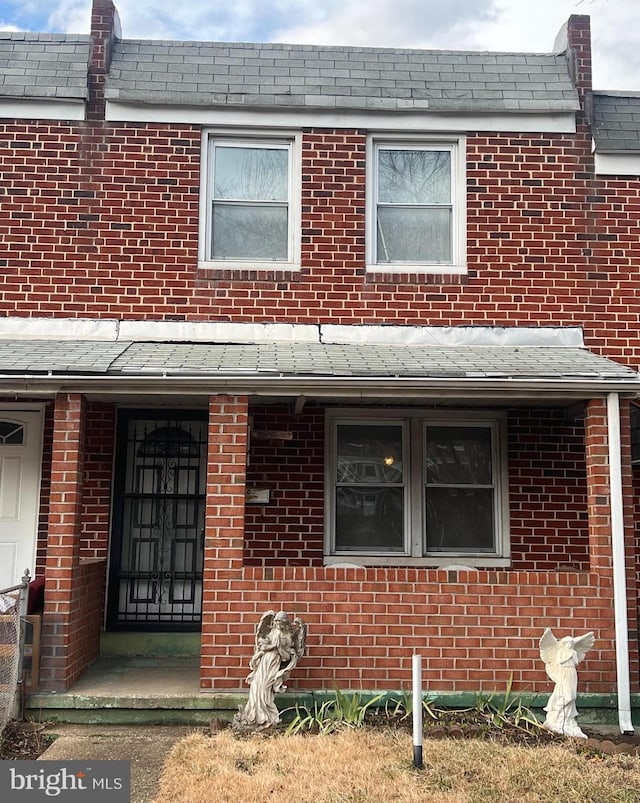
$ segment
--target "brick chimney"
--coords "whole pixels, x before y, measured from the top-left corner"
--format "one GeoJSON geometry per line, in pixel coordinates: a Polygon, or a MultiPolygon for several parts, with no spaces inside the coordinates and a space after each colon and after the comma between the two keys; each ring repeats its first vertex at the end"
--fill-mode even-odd
{"type": "Polygon", "coordinates": [[[121,38],[121,28],[117,9],[111,0],[93,0],[91,15],[91,51],[89,69],[89,100],[87,108],[87,120],[105,120],[105,106],[104,91],[105,77],[109,71],[113,46],[116,39],[121,38]]]}
{"type": "Polygon", "coordinates": [[[582,112],[578,117],[578,123],[590,124],[592,116],[592,61],[590,19],[589,15],[571,15],[567,22],[559,32],[554,45],[554,53],[564,52],[567,58],[570,75],[578,93],[582,112]]]}

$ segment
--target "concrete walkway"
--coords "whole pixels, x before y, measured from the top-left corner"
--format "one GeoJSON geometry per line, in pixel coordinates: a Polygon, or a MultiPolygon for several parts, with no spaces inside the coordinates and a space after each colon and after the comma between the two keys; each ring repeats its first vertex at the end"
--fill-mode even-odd
{"type": "Polygon", "coordinates": [[[123,759],[131,761],[131,803],[152,803],[157,792],[159,779],[165,761],[174,744],[185,735],[194,732],[197,728],[185,726],[91,725],[65,724],[61,723],[48,726],[45,733],[58,735],[56,740],[39,758],[49,760],[79,760],[83,761],[123,759]]]}

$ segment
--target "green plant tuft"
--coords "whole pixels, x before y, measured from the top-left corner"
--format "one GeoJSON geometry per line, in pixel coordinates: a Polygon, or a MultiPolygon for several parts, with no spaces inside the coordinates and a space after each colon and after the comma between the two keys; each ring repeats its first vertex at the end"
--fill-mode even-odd
{"type": "Polygon", "coordinates": [[[378,694],[363,702],[361,695],[357,693],[345,693],[336,688],[333,699],[327,700],[320,705],[316,702],[311,710],[305,706],[296,705],[294,709],[294,716],[285,731],[286,735],[291,735],[307,731],[327,734],[346,727],[355,728],[361,727],[364,723],[367,712],[371,707],[378,704],[383,698],[384,694],[378,694]]]}
{"type": "Polygon", "coordinates": [[[476,711],[487,719],[490,724],[497,728],[502,729],[508,724],[524,730],[530,730],[543,727],[536,716],[530,709],[522,704],[522,694],[512,694],[513,674],[511,674],[504,692],[499,696],[497,690],[485,697],[480,695],[476,696],[476,711]]]}

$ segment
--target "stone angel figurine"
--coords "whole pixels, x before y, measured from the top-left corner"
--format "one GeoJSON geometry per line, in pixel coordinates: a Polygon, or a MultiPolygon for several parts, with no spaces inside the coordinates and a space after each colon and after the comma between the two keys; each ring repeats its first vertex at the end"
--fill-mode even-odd
{"type": "Polygon", "coordinates": [[[277,724],[280,720],[279,713],[274,701],[275,694],[286,690],[285,684],[290,674],[304,654],[306,641],[307,629],[303,620],[297,617],[291,622],[284,610],[276,613],[270,609],[262,615],[255,632],[255,650],[249,664],[251,670],[246,680],[250,685],[249,699],[246,705],[234,718],[234,727],[261,729],[277,724]]]}
{"type": "Polygon", "coordinates": [[[567,636],[558,641],[548,627],[539,641],[541,659],[544,661],[547,675],[555,682],[555,687],[544,709],[547,713],[543,727],[554,733],[571,737],[587,738],[578,725],[576,719],[578,713],[576,708],[577,688],[577,666],[593,646],[595,639],[593,632],[589,632],[578,638],[567,636]]]}

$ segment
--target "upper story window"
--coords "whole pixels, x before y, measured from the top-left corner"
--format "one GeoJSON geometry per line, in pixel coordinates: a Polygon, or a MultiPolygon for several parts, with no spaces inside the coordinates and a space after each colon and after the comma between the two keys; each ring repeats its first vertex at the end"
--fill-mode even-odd
{"type": "Polygon", "coordinates": [[[206,190],[201,200],[200,260],[216,267],[243,268],[295,268],[299,265],[300,219],[299,197],[300,193],[299,145],[296,136],[261,136],[255,138],[239,135],[209,133],[204,136],[202,185],[206,190]]]}
{"type": "Polygon", "coordinates": [[[389,140],[372,137],[369,144],[368,175],[368,226],[367,261],[369,270],[391,272],[425,271],[443,273],[463,272],[465,268],[466,221],[464,190],[464,140],[441,141],[389,140]]]}
{"type": "Polygon", "coordinates": [[[369,565],[448,565],[506,566],[509,561],[505,418],[496,414],[475,412],[471,418],[461,414],[441,414],[413,411],[336,410],[328,412],[327,477],[327,538],[325,550],[327,563],[345,562],[369,565]]]}

